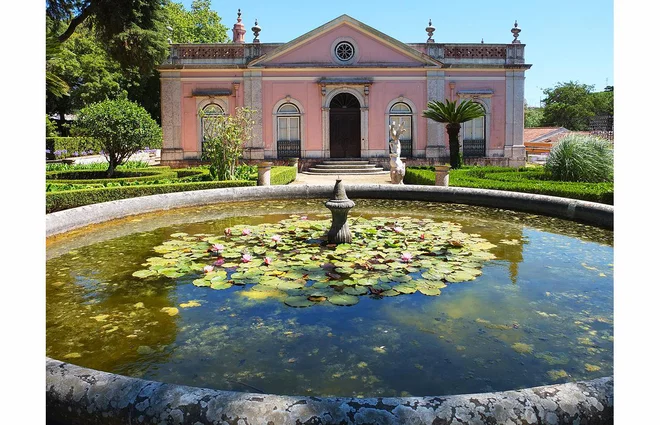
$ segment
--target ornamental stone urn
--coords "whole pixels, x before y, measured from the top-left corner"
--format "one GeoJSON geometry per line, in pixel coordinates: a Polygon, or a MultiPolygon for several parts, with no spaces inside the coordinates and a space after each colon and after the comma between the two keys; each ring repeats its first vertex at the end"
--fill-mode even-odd
{"type": "Polygon", "coordinates": [[[257,168],[258,172],[257,185],[260,186],[270,186],[270,174],[271,168],[273,164],[272,162],[259,162],[257,168]]]}
{"type": "Polygon", "coordinates": [[[401,146],[399,138],[405,131],[403,121],[398,124],[395,122],[389,125],[390,137],[390,178],[392,184],[403,184],[403,180],[405,175],[405,165],[401,160],[400,156],[401,152],[401,146]]]}
{"type": "Polygon", "coordinates": [[[333,192],[333,198],[327,201],[324,205],[332,212],[332,223],[327,235],[328,243],[335,244],[352,243],[352,236],[347,221],[347,217],[350,210],[356,205],[352,200],[348,199],[341,179],[337,177],[333,192]]]}

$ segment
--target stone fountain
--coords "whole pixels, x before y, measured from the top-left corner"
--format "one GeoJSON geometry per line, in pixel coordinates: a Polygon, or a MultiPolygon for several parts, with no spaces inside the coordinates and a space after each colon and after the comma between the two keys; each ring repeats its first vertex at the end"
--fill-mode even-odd
{"type": "Polygon", "coordinates": [[[338,177],[335,184],[333,192],[333,198],[327,201],[324,205],[332,212],[332,223],[327,235],[328,243],[335,244],[352,243],[352,236],[347,221],[348,211],[355,206],[355,203],[347,197],[342,180],[338,177]]]}

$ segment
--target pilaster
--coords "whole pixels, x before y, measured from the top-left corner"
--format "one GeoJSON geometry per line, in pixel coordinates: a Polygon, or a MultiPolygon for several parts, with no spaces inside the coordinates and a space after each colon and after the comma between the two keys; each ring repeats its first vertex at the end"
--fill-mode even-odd
{"type": "Polygon", "coordinates": [[[244,78],[243,106],[255,111],[253,115],[254,122],[252,134],[251,138],[246,142],[244,152],[244,158],[249,159],[264,159],[263,122],[263,110],[262,77],[262,72],[257,70],[245,71],[244,78]]]}
{"type": "Polygon", "coordinates": [[[174,71],[161,73],[161,124],[163,135],[163,147],[161,151],[161,162],[183,160],[182,131],[182,105],[181,94],[182,86],[180,78],[180,72],[174,71]]]}
{"type": "MultiPolygon", "coordinates": [[[[445,129],[443,124],[434,121],[430,119],[422,118],[426,120],[427,132],[426,149],[425,156],[428,158],[437,158],[446,156],[448,151],[445,140],[445,129]]],[[[445,71],[427,71],[427,101],[445,101],[445,71]]]]}

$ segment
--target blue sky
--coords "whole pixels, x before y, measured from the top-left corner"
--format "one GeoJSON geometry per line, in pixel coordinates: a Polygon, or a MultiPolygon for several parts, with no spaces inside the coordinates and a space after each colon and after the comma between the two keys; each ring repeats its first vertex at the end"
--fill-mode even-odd
{"type": "MultiPolygon", "coordinates": [[[[519,38],[526,46],[526,62],[534,66],[526,72],[525,97],[530,106],[538,106],[542,96],[542,89],[552,87],[559,82],[575,81],[595,86],[595,91],[602,91],[606,84],[613,85],[613,1],[581,0],[529,1],[514,0],[503,2],[476,0],[468,2],[445,2],[422,0],[406,2],[386,0],[376,1],[339,0],[322,4],[313,1],[295,2],[278,2],[258,0],[243,3],[212,0],[212,7],[222,18],[222,23],[231,28],[236,20],[237,9],[241,8],[243,21],[247,28],[246,41],[252,41],[251,28],[256,17],[262,30],[260,37],[262,42],[287,42],[345,13],[401,41],[409,43],[426,42],[425,28],[430,17],[436,29],[434,37],[436,42],[459,43],[480,42],[483,37],[485,43],[509,43],[514,39],[510,31],[516,18],[522,31],[519,38]]],[[[193,0],[180,0],[188,9],[193,0]]]]}

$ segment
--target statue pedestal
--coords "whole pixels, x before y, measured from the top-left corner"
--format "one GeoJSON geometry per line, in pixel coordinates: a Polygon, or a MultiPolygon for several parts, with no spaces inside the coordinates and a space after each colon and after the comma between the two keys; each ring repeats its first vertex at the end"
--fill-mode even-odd
{"type": "Polygon", "coordinates": [[[449,186],[449,171],[451,167],[448,165],[435,165],[435,186],[449,186]]]}
{"type": "Polygon", "coordinates": [[[258,164],[258,175],[257,186],[270,186],[270,175],[271,167],[273,163],[271,162],[262,162],[258,164]]]}

